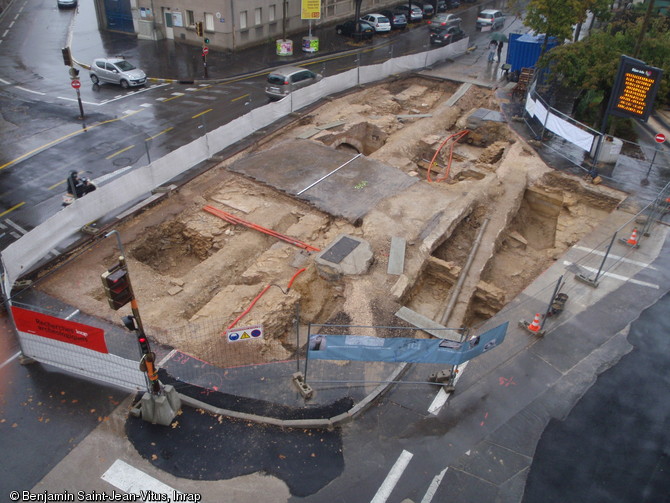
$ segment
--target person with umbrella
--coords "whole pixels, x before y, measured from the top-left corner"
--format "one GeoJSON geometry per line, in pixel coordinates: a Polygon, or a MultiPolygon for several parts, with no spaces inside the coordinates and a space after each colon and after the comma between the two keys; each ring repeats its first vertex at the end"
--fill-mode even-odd
{"type": "MultiPolygon", "coordinates": [[[[497,53],[497,61],[500,62],[501,60],[501,55],[504,44],[504,42],[507,42],[508,40],[506,35],[502,33],[494,33],[491,37],[491,46],[496,45],[497,53]]],[[[492,56],[490,59],[492,60],[492,56]]]]}

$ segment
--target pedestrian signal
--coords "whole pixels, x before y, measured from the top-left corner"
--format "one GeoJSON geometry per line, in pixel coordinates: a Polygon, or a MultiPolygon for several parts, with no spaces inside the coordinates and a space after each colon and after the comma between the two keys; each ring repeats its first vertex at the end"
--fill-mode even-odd
{"type": "Polygon", "coordinates": [[[104,272],[101,277],[109,305],[114,310],[118,310],[132,300],[133,296],[128,271],[123,268],[117,268],[104,272]]]}

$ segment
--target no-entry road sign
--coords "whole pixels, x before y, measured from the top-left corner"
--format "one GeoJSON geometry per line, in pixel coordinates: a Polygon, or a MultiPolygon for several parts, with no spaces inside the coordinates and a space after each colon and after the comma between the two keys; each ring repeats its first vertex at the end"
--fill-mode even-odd
{"type": "Polygon", "coordinates": [[[208,47],[204,46],[206,47],[203,47],[202,52],[203,55],[207,55],[209,51],[208,47]]]}
{"type": "Polygon", "coordinates": [[[661,143],[665,142],[666,138],[666,137],[664,134],[660,133],[655,136],[655,141],[659,143],[661,143]]]}
{"type": "Polygon", "coordinates": [[[77,89],[78,89],[81,87],[81,83],[79,80],[73,79],[71,83],[72,88],[77,89]]]}

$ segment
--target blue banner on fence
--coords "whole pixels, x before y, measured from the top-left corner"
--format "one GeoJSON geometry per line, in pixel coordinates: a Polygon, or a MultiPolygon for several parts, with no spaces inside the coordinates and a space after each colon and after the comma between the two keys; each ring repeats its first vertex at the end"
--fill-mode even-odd
{"type": "Polygon", "coordinates": [[[308,355],[310,359],[335,360],[429,363],[458,365],[494,348],[501,344],[505,337],[508,324],[507,322],[480,335],[462,342],[440,339],[388,338],[380,338],[371,336],[349,335],[327,335],[315,334],[310,336],[308,355]]]}

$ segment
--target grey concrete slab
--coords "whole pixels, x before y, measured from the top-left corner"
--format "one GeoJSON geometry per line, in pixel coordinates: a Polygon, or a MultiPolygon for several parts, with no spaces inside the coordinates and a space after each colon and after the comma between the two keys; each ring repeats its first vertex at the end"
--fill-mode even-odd
{"type": "Polygon", "coordinates": [[[486,502],[494,502],[498,490],[496,486],[468,473],[453,469],[449,469],[434,496],[433,501],[438,502],[461,503],[486,502]]]}
{"type": "Polygon", "coordinates": [[[403,274],[406,244],[406,240],[404,238],[393,236],[391,239],[391,244],[387,269],[387,274],[398,275],[403,274]]]}
{"type": "Polygon", "coordinates": [[[350,153],[337,150],[309,140],[294,139],[282,143],[265,151],[256,153],[238,161],[231,166],[230,170],[247,176],[311,203],[319,209],[333,216],[344,218],[353,223],[357,223],[383,200],[405,190],[418,180],[395,168],[362,156],[330,176],[321,180],[353,157],[350,153]],[[318,183],[298,196],[299,193],[315,182],[318,183]],[[367,182],[363,188],[355,188],[361,182],[367,182]],[[280,164],[276,159],[283,159],[280,164]]]}
{"type": "Polygon", "coordinates": [[[460,458],[452,467],[458,470],[469,473],[478,478],[480,478],[498,486],[504,483],[529,466],[531,459],[512,450],[488,441],[484,441],[474,449],[460,458]]]}

